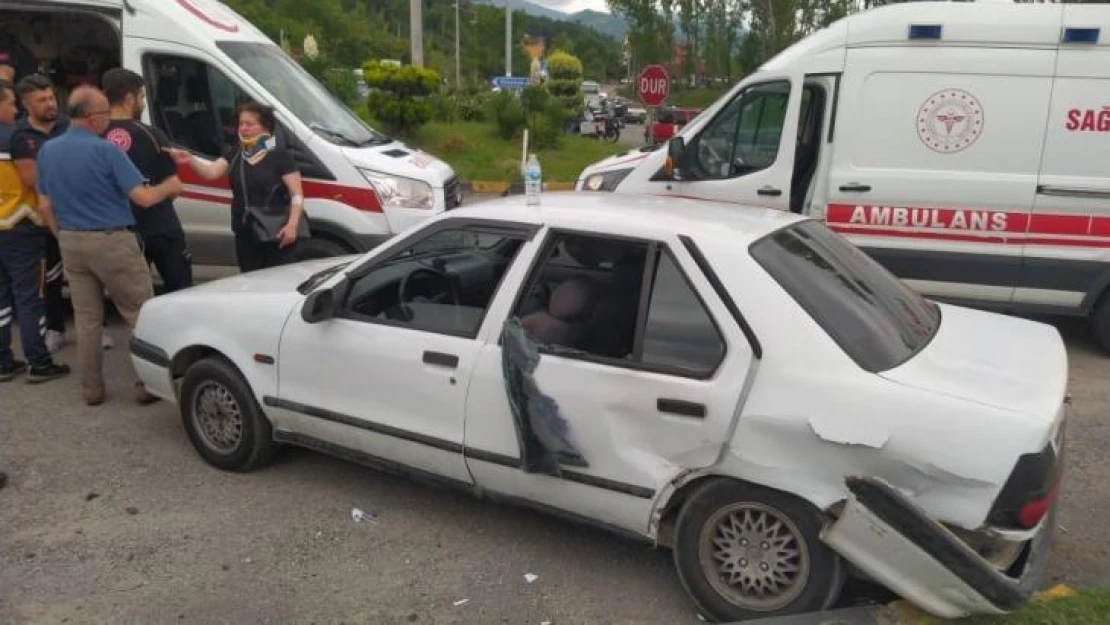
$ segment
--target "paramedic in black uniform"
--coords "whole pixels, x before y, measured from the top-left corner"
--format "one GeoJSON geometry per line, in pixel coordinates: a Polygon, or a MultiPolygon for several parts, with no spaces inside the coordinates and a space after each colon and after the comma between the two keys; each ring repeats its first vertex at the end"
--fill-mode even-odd
{"type": "MultiPolygon", "coordinates": [[[[146,106],[146,86],[142,77],[134,72],[123,68],[115,68],[106,72],[102,78],[102,87],[111,105],[111,121],[104,136],[110,142],[123,149],[151,187],[177,176],[177,167],[166,149],[170,147],[170,139],[160,130],[139,122],[146,106]]],[[[172,292],[192,286],[191,262],[181,224],[171,198],[149,208],[143,208],[132,203],[132,209],[147,261],[155,266],[164,283],[165,292],[172,292]]]]}

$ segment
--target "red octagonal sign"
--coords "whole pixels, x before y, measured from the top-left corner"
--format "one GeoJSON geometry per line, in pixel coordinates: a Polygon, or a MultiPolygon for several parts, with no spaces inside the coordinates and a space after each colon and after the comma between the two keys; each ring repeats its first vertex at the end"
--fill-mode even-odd
{"type": "Polygon", "coordinates": [[[649,65],[644,68],[638,77],[637,91],[639,99],[646,107],[658,107],[668,98],[670,86],[670,80],[666,69],[660,65],[649,65]]]}

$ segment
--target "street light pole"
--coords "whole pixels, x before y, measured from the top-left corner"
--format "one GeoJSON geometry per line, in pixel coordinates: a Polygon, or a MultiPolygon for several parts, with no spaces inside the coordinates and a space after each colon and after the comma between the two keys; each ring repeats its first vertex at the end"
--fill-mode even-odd
{"type": "Polygon", "coordinates": [[[424,63],[423,50],[422,0],[410,0],[410,34],[412,61],[412,65],[416,67],[423,67],[424,63]]]}
{"type": "Polygon", "coordinates": [[[506,76],[512,76],[512,64],[511,57],[512,47],[511,43],[512,37],[512,0],[506,0],[506,37],[505,41],[506,49],[506,76]]]}
{"type": "Polygon", "coordinates": [[[455,0],[455,51],[456,79],[455,84],[456,92],[460,87],[461,83],[460,76],[461,75],[460,68],[460,8],[461,0],[455,0]]]}

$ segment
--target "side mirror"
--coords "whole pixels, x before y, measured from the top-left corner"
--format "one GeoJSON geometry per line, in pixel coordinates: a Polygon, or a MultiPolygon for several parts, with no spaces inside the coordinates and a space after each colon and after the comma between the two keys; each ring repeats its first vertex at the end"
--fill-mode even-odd
{"type": "Polygon", "coordinates": [[[320,289],[311,293],[306,299],[302,307],[301,314],[302,318],[306,323],[313,324],[322,322],[334,317],[336,310],[336,295],[332,289],[320,289]]]}
{"type": "Polygon", "coordinates": [[[685,141],[683,137],[673,137],[668,141],[667,148],[667,157],[664,166],[664,172],[670,178],[676,180],[681,180],[681,176],[684,164],[686,149],[685,141]]]}

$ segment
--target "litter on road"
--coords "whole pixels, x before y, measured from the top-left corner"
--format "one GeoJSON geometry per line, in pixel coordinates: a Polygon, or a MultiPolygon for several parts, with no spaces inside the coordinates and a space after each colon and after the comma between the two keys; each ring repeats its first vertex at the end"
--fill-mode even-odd
{"type": "Polygon", "coordinates": [[[524,579],[530,584],[534,582],[538,579],[537,575],[530,573],[528,573],[524,575],[524,579]]]}
{"type": "Polygon", "coordinates": [[[352,509],[351,514],[352,519],[357,523],[362,523],[364,522],[374,524],[378,523],[377,513],[364,511],[356,507],[352,509]]]}

